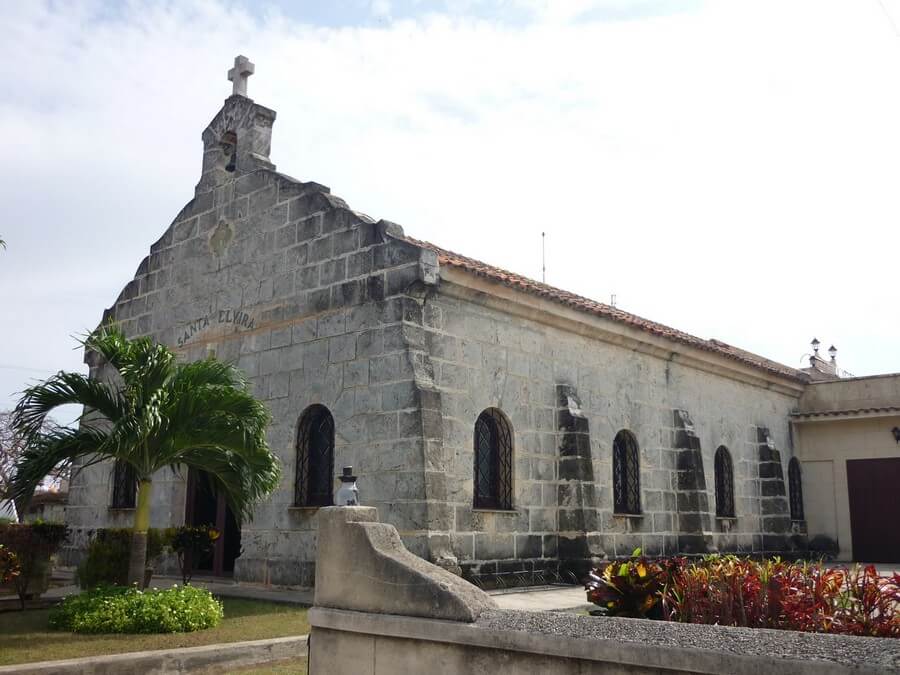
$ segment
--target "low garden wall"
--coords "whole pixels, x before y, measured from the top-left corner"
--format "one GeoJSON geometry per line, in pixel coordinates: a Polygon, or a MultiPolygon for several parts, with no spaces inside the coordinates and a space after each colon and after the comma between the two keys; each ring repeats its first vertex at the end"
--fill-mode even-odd
{"type": "Polygon", "coordinates": [[[883,674],[900,671],[900,647],[895,640],[675,623],[634,619],[590,617],[558,612],[487,611],[473,624],[317,608],[308,613],[312,630],[311,671],[319,675],[394,675],[398,673],[489,673],[493,675],[552,673],[561,675],[593,673],[726,673],[734,675],[760,675],[767,672],[788,675],[883,674]]]}
{"type": "Polygon", "coordinates": [[[753,675],[768,672],[803,675],[900,673],[900,640],[701,625],[633,619],[583,616],[556,612],[523,612],[497,609],[492,599],[475,587],[405,551],[393,526],[377,523],[377,510],[363,507],[331,507],[320,511],[320,522],[315,606],[311,611],[310,669],[317,675],[382,675],[425,672],[446,674],[484,672],[499,675],[526,673],[727,673],[753,675]]]}

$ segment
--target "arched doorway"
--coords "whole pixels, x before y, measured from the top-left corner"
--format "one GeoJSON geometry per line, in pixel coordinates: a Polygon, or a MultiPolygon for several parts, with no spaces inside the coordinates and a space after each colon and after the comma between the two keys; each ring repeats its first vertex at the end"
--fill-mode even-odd
{"type": "Polygon", "coordinates": [[[207,473],[190,468],[188,476],[185,524],[193,526],[209,526],[215,528],[221,535],[216,542],[212,552],[193,561],[194,572],[216,576],[232,576],[234,569],[234,564],[241,551],[241,532],[233,513],[226,503],[222,492],[217,493],[207,473]]]}

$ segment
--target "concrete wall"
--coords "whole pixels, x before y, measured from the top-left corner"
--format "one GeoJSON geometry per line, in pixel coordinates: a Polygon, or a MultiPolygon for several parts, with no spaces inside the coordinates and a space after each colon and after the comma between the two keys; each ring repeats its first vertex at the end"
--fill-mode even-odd
{"type": "Polygon", "coordinates": [[[800,408],[793,418],[797,456],[801,463],[804,507],[810,541],[816,537],[825,537],[837,543],[839,560],[851,560],[853,551],[846,463],[850,459],[900,458],[900,448],[894,438],[892,428],[900,426],[900,412],[889,408],[900,408],[900,375],[887,375],[810,384],[800,401],[800,408]]]}
{"type": "Polygon", "coordinates": [[[809,383],[800,399],[799,412],[822,411],[832,411],[885,406],[900,406],[900,373],[809,383]]]}
{"type": "Polygon", "coordinates": [[[393,675],[397,673],[495,673],[499,675],[534,673],[722,673],[754,675],[767,672],[810,674],[893,672],[900,668],[900,645],[891,640],[674,623],[658,621],[577,615],[564,612],[530,612],[499,610],[491,597],[466,581],[405,551],[393,526],[377,522],[376,510],[369,507],[333,507],[322,510],[315,605],[310,611],[310,671],[320,675],[393,675]]]}
{"type": "Polygon", "coordinates": [[[494,612],[472,624],[409,617],[315,608],[310,610],[311,637],[310,671],[320,675],[390,675],[406,673],[523,675],[533,673],[551,673],[564,675],[613,674],[727,673],[731,675],[757,675],[762,672],[801,675],[874,674],[900,672],[900,647],[895,640],[676,623],[646,620],[580,616],[555,612],[494,612]]]}

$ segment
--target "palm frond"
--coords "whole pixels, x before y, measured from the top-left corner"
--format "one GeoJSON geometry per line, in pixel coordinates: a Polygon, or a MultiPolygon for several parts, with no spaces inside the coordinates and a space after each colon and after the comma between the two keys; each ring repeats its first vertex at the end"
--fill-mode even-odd
{"type": "Polygon", "coordinates": [[[81,341],[86,350],[96,352],[107,362],[118,371],[123,362],[127,359],[130,348],[130,342],[118,326],[111,322],[101,326],[81,341]]]}
{"type": "Polygon", "coordinates": [[[159,391],[174,373],[176,358],[173,352],[164,345],[155,343],[148,337],[128,339],[115,324],[106,324],[90,335],[84,342],[85,348],[97,352],[111,365],[116,369],[126,385],[128,398],[132,399],[135,409],[146,405],[152,405],[159,391]]]}
{"type": "Polygon", "coordinates": [[[233,387],[243,389],[247,387],[246,379],[242,371],[230,364],[213,358],[209,358],[202,360],[178,365],[171,381],[171,387],[173,391],[184,392],[196,390],[198,387],[213,386],[233,387]]]}
{"type": "Polygon", "coordinates": [[[16,490],[24,496],[57,464],[80,458],[89,464],[110,457],[126,462],[145,480],[165,466],[185,466],[207,472],[217,490],[221,490],[237,518],[249,518],[253,505],[277,487],[282,471],[278,460],[267,445],[266,430],[272,419],[268,408],[250,393],[246,380],[237,367],[212,359],[179,365],[172,351],[145,338],[129,339],[114,325],[105,325],[83,340],[84,347],[95,352],[122,376],[109,385],[78,374],[62,373],[27,391],[14,412],[21,431],[27,432],[32,446],[21,463],[16,490]],[[57,434],[39,434],[39,426],[50,410],[65,403],[83,404],[88,411],[96,411],[98,420],[87,414],[82,416],[80,430],[66,429],[57,434]]]}
{"type": "Polygon", "coordinates": [[[35,489],[46,476],[58,466],[66,467],[71,465],[73,460],[88,456],[89,460],[77,469],[81,470],[86,466],[109,456],[105,445],[107,438],[106,432],[99,428],[85,425],[77,429],[59,427],[49,433],[37,436],[31,439],[16,466],[16,472],[10,484],[10,497],[17,501],[30,499],[35,489]]]}
{"type": "Polygon", "coordinates": [[[58,407],[67,404],[83,405],[87,411],[94,410],[107,419],[114,422],[125,414],[125,404],[118,392],[106,384],[79,373],[61,372],[45,381],[28,388],[14,409],[12,419],[12,427],[27,441],[39,435],[49,412],[58,407]]]}
{"type": "Polygon", "coordinates": [[[238,523],[251,518],[254,505],[275,489],[279,484],[281,477],[281,467],[276,457],[266,448],[242,448],[240,452],[218,445],[205,444],[192,446],[181,454],[182,463],[186,466],[202,470],[208,474],[215,490],[222,492],[238,523]]]}
{"type": "Polygon", "coordinates": [[[215,487],[223,492],[237,518],[249,518],[254,504],[277,487],[281,474],[280,464],[267,445],[266,430],[271,421],[271,415],[267,407],[250,393],[242,373],[231,364],[208,360],[181,365],[169,384],[171,406],[166,410],[167,428],[167,442],[160,449],[158,459],[168,464],[180,464],[202,470],[209,474],[215,487]]]}

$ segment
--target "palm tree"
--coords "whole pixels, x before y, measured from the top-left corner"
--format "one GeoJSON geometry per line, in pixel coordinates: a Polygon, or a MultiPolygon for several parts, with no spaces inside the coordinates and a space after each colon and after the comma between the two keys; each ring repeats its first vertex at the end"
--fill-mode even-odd
{"type": "Polygon", "coordinates": [[[165,466],[191,468],[207,472],[216,490],[222,491],[238,522],[251,515],[253,505],[276,488],[280,478],[280,465],[266,443],[266,429],[272,418],[264,404],[252,397],[241,371],[212,357],[192,363],[178,363],[172,350],[147,338],[127,339],[116,327],[102,327],[83,341],[85,349],[96,353],[117,372],[103,381],[77,373],[62,372],[26,390],[13,412],[13,425],[28,444],[16,468],[11,491],[14,498],[29,499],[42,479],[55,468],[79,460],[76,471],[102,461],[116,460],[130,466],[139,485],[129,565],[129,584],[143,585],[153,475],[165,466]],[[61,427],[48,434],[40,430],[52,409],[69,403],[85,406],[78,428],[61,427]]]}

